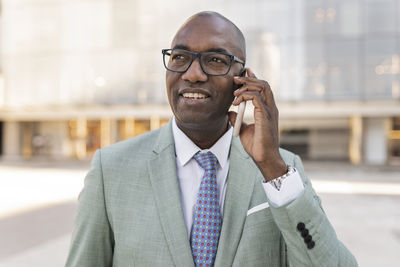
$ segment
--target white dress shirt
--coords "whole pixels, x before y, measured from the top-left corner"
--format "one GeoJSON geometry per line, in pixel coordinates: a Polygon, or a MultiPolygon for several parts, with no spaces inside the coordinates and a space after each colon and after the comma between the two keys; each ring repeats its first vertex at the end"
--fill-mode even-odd
{"type": "MultiPolygon", "coordinates": [[[[190,236],[193,219],[193,212],[204,171],[192,157],[199,151],[204,152],[210,151],[218,158],[217,177],[217,183],[221,215],[223,215],[223,209],[227,183],[227,176],[229,168],[229,155],[233,129],[230,125],[227,132],[209,149],[202,150],[189,139],[182,130],[180,130],[176,124],[175,120],[173,117],[172,127],[175,144],[177,173],[179,182],[183,212],[189,238],[190,236]]],[[[283,180],[283,183],[279,191],[269,183],[261,183],[271,204],[278,207],[286,204],[298,197],[302,193],[304,186],[297,171],[283,180]]]]}

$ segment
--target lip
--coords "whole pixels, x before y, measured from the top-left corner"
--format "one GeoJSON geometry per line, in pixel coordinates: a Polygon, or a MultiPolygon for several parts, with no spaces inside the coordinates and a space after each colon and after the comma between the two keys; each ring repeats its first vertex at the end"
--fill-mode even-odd
{"type": "Polygon", "coordinates": [[[186,93],[198,93],[202,94],[206,96],[206,98],[209,98],[211,95],[209,91],[202,88],[185,88],[178,91],[179,96],[183,97],[183,94],[186,93]]]}
{"type": "Polygon", "coordinates": [[[179,90],[179,92],[178,93],[180,101],[187,105],[204,104],[210,101],[210,95],[209,91],[202,88],[186,88],[179,90]],[[197,98],[199,99],[191,98],[187,98],[182,95],[186,93],[197,93],[202,94],[206,96],[205,98],[197,98]]]}
{"type": "Polygon", "coordinates": [[[185,106],[202,105],[209,103],[211,99],[211,96],[208,90],[201,88],[186,87],[178,91],[179,102],[185,106]],[[193,98],[185,97],[182,95],[186,93],[197,93],[202,94],[206,96],[205,98],[193,98]]]}

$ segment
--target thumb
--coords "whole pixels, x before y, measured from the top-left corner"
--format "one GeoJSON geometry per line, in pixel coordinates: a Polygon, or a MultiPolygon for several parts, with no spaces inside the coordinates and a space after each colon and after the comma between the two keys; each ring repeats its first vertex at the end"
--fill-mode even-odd
{"type": "Polygon", "coordinates": [[[233,111],[229,111],[228,114],[228,118],[232,126],[234,126],[236,121],[237,113],[233,111]]]}

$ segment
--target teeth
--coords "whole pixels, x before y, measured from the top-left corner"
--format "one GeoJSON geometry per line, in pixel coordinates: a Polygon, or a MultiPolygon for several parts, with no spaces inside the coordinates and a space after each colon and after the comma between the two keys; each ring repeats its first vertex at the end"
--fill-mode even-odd
{"type": "Polygon", "coordinates": [[[185,93],[184,92],[183,97],[187,98],[200,99],[206,98],[206,95],[199,93],[185,93]]]}

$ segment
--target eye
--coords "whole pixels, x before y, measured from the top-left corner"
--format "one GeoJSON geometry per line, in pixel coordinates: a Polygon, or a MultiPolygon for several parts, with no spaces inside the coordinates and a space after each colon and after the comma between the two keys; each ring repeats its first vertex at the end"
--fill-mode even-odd
{"type": "Polygon", "coordinates": [[[185,56],[181,54],[173,54],[172,56],[172,60],[184,60],[185,58],[185,56]]]}
{"type": "Polygon", "coordinates": [[[219,63],[223,63],[223,62],[220,58],[214,57],[212,57],[211,60],[212,62],[219,63]]]}
{"type": "Polygon", "coordinates": [[[219,54],[212,54],[208,56],[206,60],[207,64],[208,64],[216,66],[222,66],[229,65],[229,57],[225,56],[227,55],[219,54]]]}

